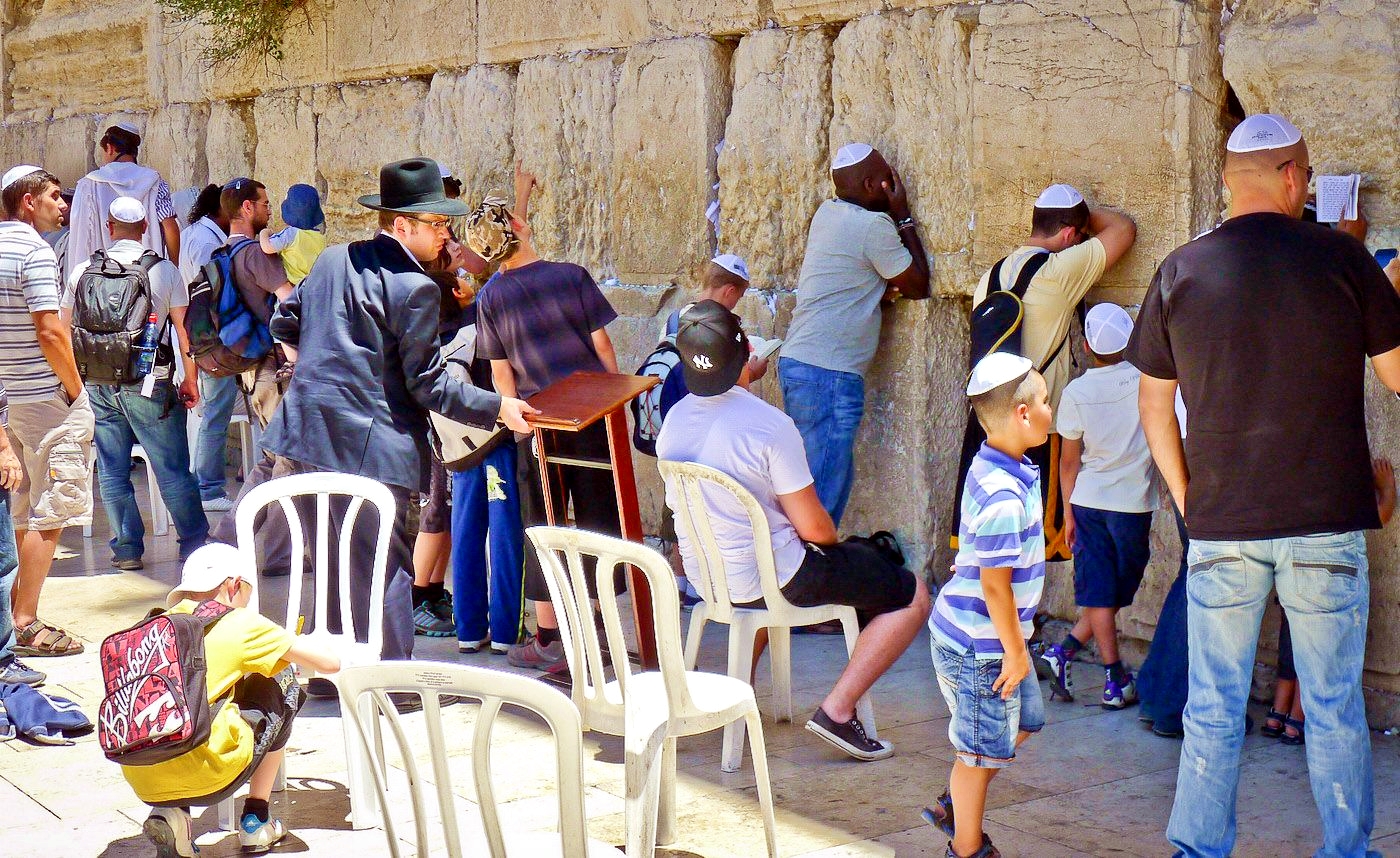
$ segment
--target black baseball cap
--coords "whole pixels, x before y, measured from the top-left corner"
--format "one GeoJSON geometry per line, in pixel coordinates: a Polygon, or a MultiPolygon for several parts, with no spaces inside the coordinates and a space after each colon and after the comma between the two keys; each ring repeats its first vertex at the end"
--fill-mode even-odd
{"type": "Polygon", "coordinates": [[[719,395],[731,389],[738,381],[749,356],[749,346],[738,317],[722,305],[712,300],[705,300],[685,307],[681,313],[676,343],[681,355],[685,383],[691,394],[703,397],[719,395]]]}

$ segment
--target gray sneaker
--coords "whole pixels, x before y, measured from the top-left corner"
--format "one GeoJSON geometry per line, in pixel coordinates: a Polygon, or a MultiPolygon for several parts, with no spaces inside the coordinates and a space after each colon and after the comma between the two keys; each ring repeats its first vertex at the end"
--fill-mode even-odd
{"type": "Polygon", "coordinates": [[[532,635],[523,643],[511,647],[507,653],[507,660],[512,666],[550,671],[566,663],[561,640],[557,640],[546,646],[540,646],[537,636],[532,635]]]}
{"type": "Polygon", "coordinates": [[[21,684],[37,688],[45,683],[47,675],[28,666],[18,659],[13,659],[0,670],[0,683],[21,684]]]}

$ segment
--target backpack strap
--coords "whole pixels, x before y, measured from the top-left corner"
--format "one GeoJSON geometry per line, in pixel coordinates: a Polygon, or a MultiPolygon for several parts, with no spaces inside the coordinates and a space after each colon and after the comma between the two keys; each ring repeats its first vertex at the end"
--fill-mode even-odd
{"type": "MultiPolygon", "coordinates": [[[[1011,289],[1001,288],[1000,274],[1003,265],[1009,257],[1004,257],[994,265],[989,276],[989,284],[996,284],[998,291],[1007,291],[1015,295],[1018,300],[1023,300],[1033,278],[1048,261],[1052,254],[1048,252],[1037,252],[1023,264],[1011,289]]],[[[1037,368],[1037,372],[1042,373],[1056,360],[1068,343],[1070,337],[1068,331],[1045,361],[1037,368]]],[[[1082,321],[1082,302],[1077,309],[1082,321]]]]}

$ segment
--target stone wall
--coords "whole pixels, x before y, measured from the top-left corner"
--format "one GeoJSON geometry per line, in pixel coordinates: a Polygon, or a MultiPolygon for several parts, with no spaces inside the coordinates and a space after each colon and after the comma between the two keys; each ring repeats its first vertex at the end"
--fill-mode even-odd
{"type": "MultiPolygon", "coordinates": [[[[1161,258],[1220,214],[1220,149],[1233,106],[1289,113],[1306,132],[1319,170],[1360,171],[1376,247],[1400,242],[1400,139],[1390,132],[1400,111],[1400,6],[1382,0],[1168,0],[1042,0],[966,3],[931,0],[407,0],[392,7],[366,0],[312,0],[299,9],[287,34],[285,58],[210,70],[198,61],[204,31],[172,26],[151,0],[11,0],[4,8],[0,151],[4,163],[39,160],[70,184],[94,164],[94,134],[118,113],[146,130],[143,157],[179,188],[249,173],[267,182],[275,199],[300,180],[322,189],[333,240],[363,236],[371,220],[354,198],[374,190],[380,163],[423,152],[451,165],[473,200],[490,188],[507,189],[516,159],[541,177],[531,218],[542,253],[588,266],[622,315],[611,329],[623,365],[633,367],[652,346],[660,321],[690,295],[705,260],[715,251],[738,252],[749,259],[756,289],[739,308],[749,326],[764,336],[782,335],[789,321],[810,215],[829,193],[828,158],[843,143],[861,139],[880,147],[902,173],[935,271],[935,299],[902,303],[887,315],[860,441],[857,483],[845,524],[853,532],[893,528],[925,572],[941,577],[961,421],[967,298],[979,274],[1025,233],[1033,198],[1050,181],[1073,182],[1095,203],[1127,211],[1139,224],[1139,243],[1092,297],[1136,305],[1161,258]]],[[[1400,722],[1400,613],[1400,538],[1388,531],[1373,537],[1373,619],[1367,678],[1377,719],[1400,722]]],[[[1129,635],[1147,639],[1176,566],[1175,527],[1161,515],[1147,584],[1123,623],[1129,635]]],[[[1393,400],[1375,392],[1371,422],[1376,452],[1400,457],[1393,400]]],[[[1059,615],[1072,611],[1069,569],[1053,570],[1046,604],[1059,615]]],[[[652,523],[662,503],[653,468],[641,463],[643,509],[652,523]]],[[[756,390],[776,402],[777,382],[770,376],[756,390]]],[[[1266,621],[1264,661],[1270,660],[1274,625],[1266,621]]]]}

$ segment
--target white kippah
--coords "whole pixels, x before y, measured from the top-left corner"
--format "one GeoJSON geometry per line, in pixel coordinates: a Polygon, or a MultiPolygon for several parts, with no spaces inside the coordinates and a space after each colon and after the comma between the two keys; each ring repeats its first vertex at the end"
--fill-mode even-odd
{"type": "Polygon", "coordinates": [[[750,280],[748,266],[743,258],[733,254],[721,254],[710,260],[715,264],[727,271],[747,281],[750,280]]]}
{"type": "Polygon", "coordinates": [[[21,165],[12,168],[4,174],[3,178],[0,182],[0,192],[7,188],[15,182],[31,174],[42,170],[44,168],[34,165],[21,165]]]}
{"type": "Polygon", "coordinates": [[[1226,150],[1236,153],[1245,153],[1283,148],[1294,145],[1302,139],[1302,134],[1288,119],[1276,114],[1256,114],[1247,117],[1237,126],[1228,139],[1226,150]]]}
{"type": "Polygon", "coordinates": [[[135,198],[122,196],[115,199],[109,207],[109,213],[112,220],[123,223],[132,224],[143,222],[146,218],[146,212],[142,203],[135,198]]]}
{"type": "Polygon", "coordinates": [[[142,134],[135,124],[128,121],[121,121],[114,124],[112,127],[120,129],[138,137],[142,134]]]}
{"type": "Polygon", "coordinates": [[[1039,195],[1035,203],[1035,208],[1048,209],[1072,209],[1085,201],[1082,194],[1072,186],[1065,184],[1052,184],[1039,195]]]}
{"type": "Polygon", "coordinates": [[[831,169],[836,170],[852,166],[865,160],[874,150],[870,145],[862,143],[849,143],[840,148],[832,162],[831,169]]]}
{"type": "Polygon", "coordinates": [[[439,161],[438,166],[440,177],[444,179],[451,177],[453,175],[450,169],[439,161]]]}
{"type": "Polygon", "coordinates": [[[1127,346],[1133,330],[1133,322],[1126,310],[1116,304],[1105,302],[1097,304],[1087,312],[1084,322],[1085,335],[1091,350],[1098,355],[1113,355],[1123,351],[1127,346]]]}
{"type": "Polygon", "coordinates": [[[980,395],[1024,375],[1032,369],[1033,365],[1029,359],[1009,352],[993,352],[978,362],[972,371],[966,390],[968,396],[980,395]]]}

